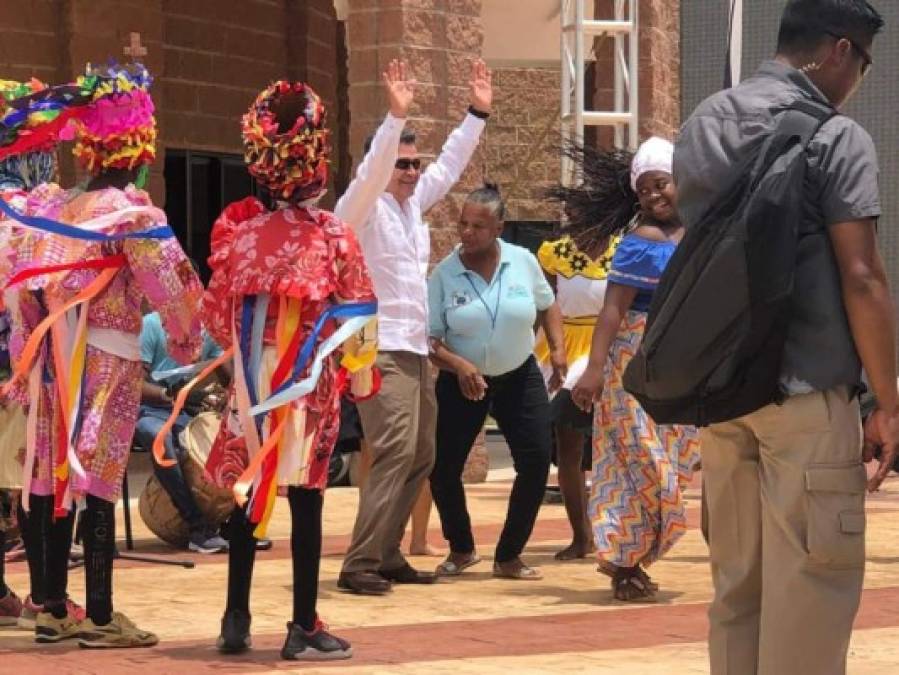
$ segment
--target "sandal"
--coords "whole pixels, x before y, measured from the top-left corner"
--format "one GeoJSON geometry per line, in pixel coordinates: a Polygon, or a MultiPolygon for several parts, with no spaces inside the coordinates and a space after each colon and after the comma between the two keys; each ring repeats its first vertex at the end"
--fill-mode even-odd
{"type": "Polygon", "coordinates": [[[435,571],[438,576],[459,576],[465,570],[481,562],[482,559],[476,553],[472,557],[462,562],[456,562],[448,558],[438,565],[435,571]]]}
{"type": "Polygon", "coordinates": [[[653,601],[655,598],[655,592],[644,580],[645,573],[641,573],[640,567],[618,567],[611,583],[614,597],[616,600],[628,602],[641,600],[644,601],[653,601]]]}
{"type": "MultiPolygon", "coordinates": [[[[617,572],[621,568],[604,560],[600,560],[597,567],[597,571],[613,580],[617,572]]],[[[638,566],[636,572],[640,579],[651,591],[655,592],[659,590],[659,584],[653,581],[643,568],[638,566]]]]}
{"type": "Polygon", "coordinates": [[[493,577],[506,579],[525,580],[537,581],[543,579],[542,573],[539,569],[530,567],[522,563],[520,567],[513,572],[503,570],[499,563],[494,563],[493,570],[493,577]]]}

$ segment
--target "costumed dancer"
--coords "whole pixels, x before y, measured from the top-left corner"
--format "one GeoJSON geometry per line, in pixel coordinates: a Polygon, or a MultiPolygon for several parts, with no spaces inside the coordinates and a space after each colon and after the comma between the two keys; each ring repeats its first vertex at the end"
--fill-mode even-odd
{"type": "Polygon", "coordinates": [[[114,506],[120,495],[138,410],[143,372],[138,339],[144,300],[161,315],[169,340],[170,354],[181,363],[194,362],[200,347],[199,304],[203,287],[165,220],[165,216],[134,183],[155,157],[156,130],[148,71],[138,63],[122,68],[113,65],[88,72],[78,83],[93,90],[92,104],[74,119],[75,155],[91,176],[85,191],[66,191],[48,184],[30,193],[28,216],[8,210],[6,214],[34,230],[17,245],[15,270],[11,281],[19,296],[13,322],[13,382],[26,387],[29,410],[23,505],[31,518],[53,520],[42,544],[47,554],[45,610],[36,616],[36,641],[53,642],[77,637],[82,648],[149,647],[159,641],[153,633],[140,629],[111,605],[115,527],[114,506]],[[72,515],[75,499],[84,505],[82,519],[88,617],[81,622],[66,609],[67,567],[72,538],[72,515]]]}
{"type": "MultiPolygon", "coordinates": [[[[592,414],[580,410],[572,400],[570,392],[586,369],[594,328],[604,300],[612,258],[621,239],[620,232],[633,216],[633,210],[622,198],[615,169],[631,158],[621,153],[604,153],[589,146],[571,145],[564,150],[585,171],[584,181],[576,187],[556,186],[547,191],[547,197],[563,205],[567,221],[558,238],[544,242],[538,250],[537,257],[554,292],[563,317],[563,330],[568,372],[560,388],[551,395],[551,413],[554,427],[558,482],[573,535],[572,544],[556,553],[556,560],[570,560],[586,557],[594,551],[592,529],[587,513],[588,496],[583,473],[591,468],[592,414]]],[[[545,335],[541,335],[534,350],[548,388],[553,374],[550,350],[545,335]]]]}
{"type": "Polygon", "coordinates": [[[681,488],[690,480],[699,454],[698,434],[694,428],[656,425],[623,386],[623,372],[641,343],[651,297],[684,231],[678,216],[672,172],[673,144],[660,138],[650,138],[639,149],[629,165],[624,154],[607,158],[605,195],[610,207],[617,197],[620,217],[608,235],[627,230],[612,260],[604,303],[594,331],[588,365],[572,392],[573,401],[586,412],[595,402],[592,488],[588,506],[599,560],[599,571],[611,577],[615,599],[629,601],[653,597],[658,589],[643,569],[664,555],[686,531],[685,507],[681,488]]]}
{"type": "MultiPolygon", "coordinates": [[[[33,630],[37,614],[43,610],[46,575],[43,547],[37,545],[49,523],[28,518],[20,504],[26,446],[26,425],[24,412],[18,402],[9,398],[0,398],[0,625],[16,624],[20,627],[33,630]],[[27,557],[30,575],[30,593],[22,601],[4,583],[4,555],[7,543],[6,532],[18,529],[31,555],[27,557]]],[[[74,105],[87,103],[89,92],[70,86],[52,88],[33,78],[30,82],[0,81],[0,96],[4,97],[0,121],[0,199],[18,211],[27,210],[27,193],[36,187],[53,179],[56,168],[55,151],[58,130],[76,109],[74,105]]],[[[17,222],[0,213],[0,289],[7,285],[15,259],[16,241],[24,232],[17,222]]],[[[9,345],[11,318],[4,303],[0,301],[0,384],[5,384],[11,376],[9,345]]],[[[84,609],[67,599],[68,611],[80,621],[85,617],[84,609]]],[[[8,299],[15,306],[15,292],[10,291],[8,299]]]]}
{"type": "Polygon", "coordinates": [[[330,458],[339,432],[340,396],[348,371],[351,393],[366,397],[376,389],[372,367],[376,356],[374,319],[377,309],[372,286],[359,246],[351,230],[333,215],[314,206],[327,188],[330,141],[321,99],[308,85],[280,80],[261,92],[242,121],[242,135],[249,172],[279,203],[270,213],[253,197],[229,206],[213,227],[210,263],[213,273],[202,307],[209,333],[235,360],[234,398],[239,424],[228,417],[206,467],[219,484],[233,487],[239,505],[226,526],[230,536],[228,594],[218,646],[223,653],[238,653],[250,647],[249,599],[257,537],[263,536],[278,493],[287,495],[292,520],[293,614],[280,656],[289,660],[327,660],[351,657],[351,645],[327,631],[316,611],[322,532],[322,508],[330,458]],[[341,370],[333,353],[344,342],[341,370]]]}

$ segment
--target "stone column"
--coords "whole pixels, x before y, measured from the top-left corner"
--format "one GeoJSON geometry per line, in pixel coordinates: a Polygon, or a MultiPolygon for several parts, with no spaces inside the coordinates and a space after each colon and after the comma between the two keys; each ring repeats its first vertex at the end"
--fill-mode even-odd
{"type": "MultiPolygon", "coordinates": [[[[462,119],[469,103],[467,85],[471,60],[479,56],[483,39],[481,20],[481,0],[348,0],[348,19],[350,132],[350,152],[356,164],[360,161],[364,139],[375,130],[386,112],[386,100],[382,92],[381,74],[392,58],[403,58],[408,62],[417,81],[416,102],[407,125],[418,133],[418,148],[422,153],[437,154],[447,135],[462,119]]],[[[438,261],[449,249],[454,241],[459,197],[480,181],[482,160],[478,154],[450,198],[425,215],[432,228],[432,261],[438,261]]]]}

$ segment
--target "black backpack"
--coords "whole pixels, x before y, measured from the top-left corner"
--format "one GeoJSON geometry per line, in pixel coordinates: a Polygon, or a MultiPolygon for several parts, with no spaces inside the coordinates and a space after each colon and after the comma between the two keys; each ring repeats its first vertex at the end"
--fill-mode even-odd
{"type": "Polygon", "coordinates": [[[782,356],[790,319],[794,276],[798,244],[798,225],[802,217],[807,146],[823,124],[837,113],[831,108],[808,99],[775,112],[776,126],[755,157],[749,158],[743,178],[688,230],[662,276],[652,301],[643,342],[624,374],[624,386],[657,423],[703,426],[737,418],[784,399],[780,381],[782,356]]]}

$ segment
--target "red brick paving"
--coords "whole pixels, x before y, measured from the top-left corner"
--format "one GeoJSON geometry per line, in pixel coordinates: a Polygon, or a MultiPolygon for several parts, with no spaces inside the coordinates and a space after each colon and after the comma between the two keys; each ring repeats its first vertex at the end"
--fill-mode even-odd
{"type": "MultiPolygon", "coordinates": [[[[451,659],[556,654],[578,651],[648,648],[664,645],[703,642],[707,629],[706,604],[657,604],[545,616],[473,620],[349,629],[339,632],[353,643],[356,656],[350,663],[355,666],[399,664],[451,659]]],[[[27,655],[0,650],[2,671],[26,675],[33,673],[93,673],[116,674],[189,672],[193,675],[216,672],[257,672],[298,666],[280,661],[278,653],[284,634],[254,635],[255,650],[241,657],[220,657],[213,648],[214,635],[207,640],[169,641],[151,650],[90,652],[65,644],[30,650],[27,655]],[[52,667],[41,659],[41,655],[52,656],[52,667]]],[[[873,629],[899,626],[899,587],[865,590],[855,629],[873,629]]]]}

